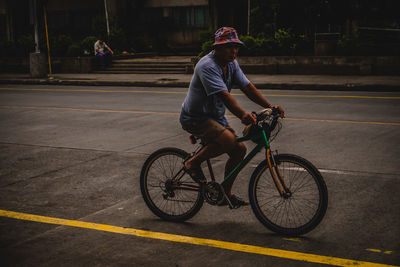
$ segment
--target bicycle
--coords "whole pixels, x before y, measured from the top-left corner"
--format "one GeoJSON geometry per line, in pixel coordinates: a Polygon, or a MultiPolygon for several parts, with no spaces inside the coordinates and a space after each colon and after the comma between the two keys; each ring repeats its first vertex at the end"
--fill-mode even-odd
{"type": "MultiPolygon", "coordinates": [[[[304,158],[291,154],[280,154],[276,151],[272,152],[269,144],[277,135],[282,127],[279,110],[275,109],[265,109],[256,114],[257,124],[245,127],[244,136],[236,138],[238,142],[253,141],[256,145],[225,179],[220,183],[216,182],[215,177],[210,160],[206,160],[211,180],[205,183],[196,183],[184,170],[184,161],[200,151],[205,144],[201,142],[194,152],[190,154],[178,148],[170,147],[160,149],[149,155],[142,168],[140,178],[140,185],[143,198],[151,211],[162,219],[167,221],[180,222],[190,219],[200,210],[205,201],[212,205],[218,205],[226,200],[230,208],[236,208],[229,200],[221,186],[235,176],[264,148],[266,158],[256,167],[251,176],[249,184],[249,200],[253,211],[256,217],[265,227],[279,234],[294,236],[305,234],[314,229],[321,221],[326,213],[328,201],[328,191],[322,175],[315,166],[304,158]]],[[[198,139],[190,135],[192,143],[195,144],[198,139]]]]}

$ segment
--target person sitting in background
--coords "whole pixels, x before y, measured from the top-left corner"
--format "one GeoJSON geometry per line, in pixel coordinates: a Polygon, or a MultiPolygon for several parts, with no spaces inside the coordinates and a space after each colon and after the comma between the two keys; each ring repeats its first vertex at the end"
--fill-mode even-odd
{"type": "Polygon", "coordinates": [[[110,47],[101,39],[98,39],[94,45],[95,56],[99,59],[99,66],[103,68],[111,64],[111,55],[114,54],[114,53],[110,47]]]}

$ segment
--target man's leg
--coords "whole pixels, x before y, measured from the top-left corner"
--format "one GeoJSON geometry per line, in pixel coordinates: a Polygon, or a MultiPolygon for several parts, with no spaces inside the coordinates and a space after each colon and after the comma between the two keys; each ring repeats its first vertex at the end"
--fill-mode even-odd
{"type": "Polygon", "coordinates": [[[235,135],[229,130],[224,130],[213,142],[206,145],[201,151],[191,158],[185,162],[185,167],[189,169],[199,168],[202,162],[206,161],[208,159],[216,157],[223,154],[231,151],[237,144],[235,135]]]}
{"type": "Polygon", "coordinates": [[[111,65],[112,60],[111,53],[108,51],[106,51],[104,56],[105,60],[105,65],[106,67],[111,65]]]}
{"type": "MultiPolygon", "coordinates": [[[[234,169],[244,158],[247,150],[245,144],[236,142],[236,146],[229,152],[228,151],[229,158],[226,164],[225,169],[225,177],[227,177],[234,169]]],[[[224,189],[227,195],[230,196],[232,187],[237,175],[232,177],[231,178],[228,182],[224,184],[224,189]]]]}
{"type": "MultiPolygon", "coordinates": [[[[225,130],[219,137],[215,139],[213,143],[210,143],[203,148],[200,152],[187,161],[185,163],[185,167],[189,169],[194,169],[200,167],[201,163],[207,160],[221,155],[227,153],[229,157],[225,167],[225,177],[242,161],[246,154],[246,147],[243,143],[239,143],[236,141],[236,137],[230,130],[225,130]]],[[[229,182],[224,185],[225,192],[229,197],[231,194],[231,189],[236,176],[231,178],[229,182]]]]}
{"type": "Polygon", "coordinates": [[[103,54],[99,53],[97,53],[96,56],[98,59],[100,67],[105,67],[104,56],[103,54]]]}

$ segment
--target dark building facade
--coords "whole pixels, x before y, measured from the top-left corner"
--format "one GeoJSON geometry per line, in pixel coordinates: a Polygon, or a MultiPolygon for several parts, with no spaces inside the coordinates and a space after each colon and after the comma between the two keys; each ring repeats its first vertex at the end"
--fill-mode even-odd
{"type": "Polygon", "coordinates": [[[247,27],[247,9],[248,0],[122,0],[72,0],[66,1],[58,0],[0,0],[0,39],[11,41],[17,41],[20,36],[33,34],[34,15],[33,8],[35,1],[37,5],[37,16],[39,23],[39,29],[42,34],[44,30],[43,15],[43,4],[47,9],[48,31],[53,34],[64,34],[70,36],[74,39],[81,39],[87,36],[92,35],[100,37],[101,32],[105,32],[105,26],[106,10],[109,20],[109,28],[113,31],[123,31],[127,39],[133,42],[145,40],[153,45],[160,43],[174,47],[184,47],[199,46],[199,32],[206,30],[215,30],[221,26],[229,26],[236,27],[240,33],[245,34],[247,27]]]}
{"type": "Polygon", "coordinates": [[[0,41],[17,42],[21,37],[32,36],[34,32],[34,17],[38,19],[39,31],[43,40],[44,29],[43,6],[47,8],[48,29],[51,35],[68,35],[75,41],[81,40],[88,36],[104,37],[111,36],[113,41],[122,49],[126,49],[130,44],[138,51],[143,49],[164,50],[173,49],[194,51],[199,49],[200,45],[199,41],[200,33],[207,30],[214,31],[222,26],[228,26],[235,27],[241,35],[247,34],[249,30],[252,35],[256,36],[261,33],[271,34],[279,28],[290,28],[298,34],[303,34],[312,39],[315,33],[328,32],[350,35],[356,32],[365,33],[368,38],[372,34],[378,43],[383,37],[397,45],[397,31],[400,27],[398,8],[400,4],[399,0],[279,0],[122,0],[71,0],[67,1],[59,0],[0,0],[0,41]],[[107,12],[110,31],[106,32],[106,10],[107,12]],[[370,30],[367,28],[380,28],[391,29],[391,31],[370,30]],[[35,1],[37,5],[36,17],[33,8],[35,1]],[[392,42],[390,38],[396,39],[392,42]]]}

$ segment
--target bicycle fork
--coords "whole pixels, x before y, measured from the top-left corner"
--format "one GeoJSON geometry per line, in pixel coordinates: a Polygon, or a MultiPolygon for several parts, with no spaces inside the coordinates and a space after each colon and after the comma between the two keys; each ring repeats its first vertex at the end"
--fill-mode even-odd
{"type": "Polygon", "coordinates": [[[276,164],[275,157],[269,147],[266,150],[266,157],[269,170],[275,185],[281,197],[287,198],[291,197],[292,194],[285,182],[284,178],[279,169],[278,165],[276,164]]]}

